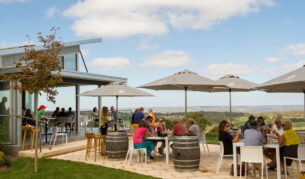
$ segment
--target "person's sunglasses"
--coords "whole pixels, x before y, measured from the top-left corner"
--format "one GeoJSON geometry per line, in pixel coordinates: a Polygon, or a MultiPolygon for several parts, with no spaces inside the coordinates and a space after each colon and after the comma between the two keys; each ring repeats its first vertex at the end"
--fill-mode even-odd
{"type": "Polygon", "coordinates": [[[227,127],[229,127],[229,125],[224,126],[227,127]]]}
{"type": "Polygon", "coordinates": [[[285,126],[285,124],[282,124],[282,126],[285,126]]]}

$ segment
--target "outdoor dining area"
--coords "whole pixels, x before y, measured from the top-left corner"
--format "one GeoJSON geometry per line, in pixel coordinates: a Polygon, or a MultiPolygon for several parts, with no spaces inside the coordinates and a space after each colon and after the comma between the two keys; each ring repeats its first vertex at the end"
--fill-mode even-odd
{"type": "MultiPolygon", "coordinates": [[[[274,118],[275,125],[280,122],[277,130],[263,126],[260,117],[249,116],[249,120],[244,124],[242,130],[232,131],[233,126],[231,114],[230,121],[220,121],[218,129],[219,145],[207,144],[205,131],[201,131],[195,120],[187,117],[187,95],[189,91],[211,92],[229,92],[230,113],[232,112],[231,97],[231,92],[247,92],[257,90],[268,92],[299,92],[305,93],[304,79],[305,67],[301,68],[260,85],[240,78],[233,75],[227,75],[215,81],[209,79],[187,70],[169,76],[140,86],[142,88],[157,90],[183,90],[185,94],[185,116],[183,121],[173,120],[173,130],[167,130],[164,121],[153,114],[151,108],[145,113],[143,107],[136,109],[131,120],[130,128],[127,130],[119,126],[118,114],[111,120],[101,113],[98,120],[100,129],[95,131],[86,131],[84,135],[86,139],[85,150],[78,151],[52,157],[59,159],[78,161],[122,169],[163,178],[190,178],[207,176],[211,178],[230,178],[234,176],[247,176],[252,177],[258,175],[265,178],[297,177],[304,172],[305,148],[303,134],[295,133],[290,122],[274,118]],[[291,166],[291,160],[296,161],[291,167],[286,167],[286,163],[291,166]],[[260,163],[260,165],[250,165],[250,163],[260,163]],[[150,172],[151,166],[155,172],[150,172]],[[113,129],[107,128],[113,125],[113,129]]],[[[146,92],[129,86],[123,83],[116,82],[78,95],[84,97],[115,97],[116,101],[115,111],[119,113],[119,97],[149,97],[154,96],[146,92]]],[[[46,119],[49,125],[53,119],[46,119]]]]}
{"type": "MultiPolygon", "coordinates": [[[[262,178],[269,175],[275,178],[298,176],[304,169],[304,164],[301,162],[305,160],[305,141],[299,139],[300,134],[296,134],[292,129],[290,121],[283,121],[282,126],[285,131],[290,131],[289,135],[284,132],[281,134],[271,129],[265,130],[262,134],[259,130],[259,119],[250,119],[245,123],[243,131],[235,131],[235,136],[231,136],[228,132],[232,132],[232,119],[229,121],[221,121],[227,125],[222,127],[228,129],[219,129],[219,135],[220,145],[210,147],[206,142],[204,131],[200,131],[198,126],[193,119],[186,118],[187,114],[187,91],[216,92],[229,92],[230,96],[230,112],[232,111],[231,102],[231,92],[246,92],[256,90],[260,90],[268,92],[305,92],[305,87],[303,84],[304,79],[305,67],[303,67],[292,72],[260,85],[239,78],[233,75],[227,75],[216,81],[210,80],[193,72],[186,70],[164,78],[140,86],[140,88],[144,88],[156,90],[185,90],[185,116],[184,125],[177,121],[173,122],[180,125],[179,131],[181,134],[177,135],[175,130],[161,133],[164,123],[161,119],[158,123],[153,115],[151,109],[145,116],[141,108],[136,111],[129,131],[119,130],[117,126],[114,131],[108,131],[107,134],[91,133],[86,133],[87,141],[85,160],[88,160],[92,146],[94,146],[94,161],[98,162],[97,152],[104,158],[103,165],[109,162],[114,163],[119,160],[118,165],[124,168],[135,164],[134,159],[138,162],[142,162],[141,167],[152,164],[157,160],[164,161],[166,169],[170,164],[177,172],[192,173],[200,171],[211,172],[218,175],[220,171],[224,169],[223,164],[224,158],[229,157],[232,159],[225,165],[231,166],[226,172],[234,176],[242,176],[249,175],[249,169],[253,170],[251,174],[256,176],[256,169],[260,171],[259,174],[262,178]],[[255,129],[255,135],[262,137],[260,142],[249,146],[247,133],[251,129],[255,129]],[[208,159],[214,154],[217,162],[214,166],[214,170],[206,169],[202,165],[208,165],[211,159],[208,159]],[[286,161],[295,160],[297,169],[286,167],[286,161]],[[275,172],[268,172],[267,162],[275,164],[270,168],[275,167],[275,172]],[[244,163],[262,163],[253,168],[248,164],[241,164],[244,163]],[[230,139],[231,146],[229,150],[232,153],[227,153],[228,149],[227,139],[230,139]],[[273,157],[267,157],[265,152],[272,153],[273,157]],[[232,137],[223,137],[222,132],[232,137]],[[291,142],[291,138],[296,138],[289,145],[287,141],[291,142]],[[251,121],[256,123],[250,126],[251,121]],[[291,146],[297,146],[293,150],[291,146]],[[208,152],[204,153],[206,147],[208,152]],[[284,127],[284,124],[289,127],[284,127]]],[[[130,97],[153,96],[146,92],[133,88],[121,83],[115,83],[82,94],[79,96],[111,96],[116,97],[116,110],[118,111],[118,101],[119,97],[130,97]]],[[[251,134],[250,141],[259,140],[251,134]]],[[[103,126],[105,122],[100,119],[100,125],[103,126]]],[[[115,119],[112,125],[117,125],[117,119],[115,119]]]]}

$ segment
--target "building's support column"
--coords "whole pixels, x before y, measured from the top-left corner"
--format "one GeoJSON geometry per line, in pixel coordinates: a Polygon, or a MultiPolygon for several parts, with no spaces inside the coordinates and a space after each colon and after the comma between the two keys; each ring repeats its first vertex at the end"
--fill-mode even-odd
{"type": "MultiPolygon", "coordinates": [[[[100,95],[98,98],[98,113],[99,123],[100,125],[100,119],[101,121],[100,117],[102,110],[102,98],[100,95]]],[[[99,89],[102,85],[98,85],[99,89]]]]}
{"type": "MultiPolygon", "coordinates": [[[[19,117],[17,119],[17,139],[16,144],[18,145],[22,145],[22,119],[23,118],[19,117]]],[[[22,112],[22,93],[18,92],[17,93],[16,106],[17,112],[17,116],[21,116],[23,115],[22,112]]]]}
{"type": "MultiPolygon", "coordinates": [[[[11,102],[10,100],[11,105],[10,106],[11,108],[9,112],[10,118],[9,116],[10,120],[8,121],[9,125],[9,142],[10,140],[12,144],[16,144],[17,142],[17,121],[18,119],[16,115],[17,115],[17,91],[13,89],[11,89],[11,102]]],[[[12,81],[11,83],[12,87],[14,85],[16,85],[16,81],[12,81]]]]}
{"type": "Polygon", "coordinates": [[[76,133],[79,133],[80,131],[80,95],[79,97],[80,91],[80,85],[76,84],[78,85],[75,85],[76,100],[74,101],[76,102],[75,113],[76,117],[75,122],[75,129],[76,133]]]}

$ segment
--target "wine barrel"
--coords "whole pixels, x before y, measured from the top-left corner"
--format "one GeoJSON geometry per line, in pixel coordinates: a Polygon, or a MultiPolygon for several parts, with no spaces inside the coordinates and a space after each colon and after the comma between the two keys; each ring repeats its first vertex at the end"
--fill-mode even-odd
{"type": "Polygon", "coordinates": [[[107,159],[114,160],[120,160],[125,159],[128,149],[128,137],[126,132],[116,131],[118,132],[108,132],[106,138],[106,151],[107,159]]]}
{"type": "Polygon", "coordinates": [[[173,150],[174,166],[176,171],[197,171],[199,170],[200,160],[200,151],[199,140],[197,136],[175,136],[174,139],[173,146],[173,150]]]}

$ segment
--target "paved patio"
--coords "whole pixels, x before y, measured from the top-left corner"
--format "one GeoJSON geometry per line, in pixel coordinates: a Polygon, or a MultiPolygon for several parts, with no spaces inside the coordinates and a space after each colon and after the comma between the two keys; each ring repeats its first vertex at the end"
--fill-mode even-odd
{"type": "MultiPolygon", "coordinates": [[[[230,168],[232,163],[232,159],[224,159],[221,168],[219,175],[216,175],[215,170],[219,153],[219,145],[209,145],[211,153],[209,157],[207,153],[203,153],[203,149],[201,154],[200,171],[194,172],[177,172],[174,168],[173,162],[171,159],[169,165],[165,165],[165,158],[157,158],[152,162],[145,165],[142,163],[137,163],[135,158],[133,161],[132,159],[131,166],[126,166],[123,161],[112,161],[105,159],[101,156],[97,156],[97,160],[98,161],[94,162],[94,155],[95,154],[91,153],[90,158],[85,162],[85,150],[75,152],[61,155],[52,157],[52,158],[57,159],[67,160],[81,162],[103,166],[113,168],[125,170],[145,175],[148,175],[161,178],[207,178],[211,179],[216,178],[220,178],[225,179],[234,177],[230,176],[230,168]]],[[[298,178],[296,170],[296,165],[289,169],[289,178],[298,178]]],[[[269,178],[276,178],[276,171],[269,171],[269,178]]],[[[254,178],[251,174],[247,178],[254,178]]],[[[258,171],[257,173],[257,178],[259,178],[258,171]]],[[[284,175],[281,176],[284,178],[284,175]]]]}

